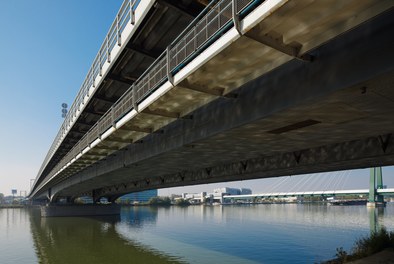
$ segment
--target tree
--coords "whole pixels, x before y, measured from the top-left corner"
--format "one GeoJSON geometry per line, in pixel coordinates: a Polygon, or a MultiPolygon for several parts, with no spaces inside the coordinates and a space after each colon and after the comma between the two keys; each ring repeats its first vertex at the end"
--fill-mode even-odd
{"type": "Polygon", "coordinates": [[[177,199],[175,203],[176,205],[181,206],[186,206],[190,205],[190,202],[189,201],[182,198],[178,199],[177,199]]]}
{"type": "Polygon", "coordinates": [[[4,194],[2,193],[0,193],[0,204],[3,204],[4,202],[4,194]]]}
{"type": "Polygon", "coordinates": [[[169,197],[153,197],[149,199],[148,203],[149,205],[162,206],[167,206],[171,205],[171,201],[169,197]]]}

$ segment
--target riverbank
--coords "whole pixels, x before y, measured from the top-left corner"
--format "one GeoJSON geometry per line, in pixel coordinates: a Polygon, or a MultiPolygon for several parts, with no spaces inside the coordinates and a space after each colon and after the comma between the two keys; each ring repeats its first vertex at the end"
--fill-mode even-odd
{"type": "Polygon", "coordinates": [[[344,261],[338,259],[332,260],[325,262],[322,263],[324,264],[339,264],[343,263],[354,264],[373,264],[377,263],[382,264],[394,264],[394,249],[386,249],[367,257],[360,259],[348,262],[342,262],[344,261]]]}
{"type": "Polygon", "coordinates": [[[369,264],[373,263],[386,264],[394,264],[394,249],[386,249],[382,251],[365,258],[349,262],[347,263],[352,264],[369,264]]]}
{"type": "Polygon", "coordinates": [[[350,252],[346,252],[343,248],[337,248],[336,259],[331,260],[323,263],[331,264],[344,263],[356,263],[360,264],[371,263],[394,263],[394,232],[390,232],[383,228],[378,231],[371,233],[370,236],[361,238],[357,240],[354,244],[353,248],[350,252]]]}

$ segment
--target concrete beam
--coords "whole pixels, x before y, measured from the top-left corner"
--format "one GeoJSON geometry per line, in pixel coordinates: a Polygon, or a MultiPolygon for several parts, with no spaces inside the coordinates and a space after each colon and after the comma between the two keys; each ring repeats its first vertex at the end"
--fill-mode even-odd
{"type": "Polygon", "coordinates": [[[123,143],[127,143],[128,144],[133,143],[133,140],[131,139],[125,139],[118,137],[111,136],[107,138],[106,141],[111,142],[123,143]]]}
{"type": "Polygon", "coordinates": [[[313,57],[309,54],[300,54],[300,52],[302,45],[298,43],[286,44],[283,41],[283,36],[279,34],[275,34],[274,32],[262,34],[260,28],[256,27],[243,34],[247,37],[262,44],[270,47],[283,53],[296,58],[307,61],[312,61],[313,57]]]}
{"type": "Polygon", "coordinates": [[[154,131],[150,128],[144,128],[136,126],[132,126],[128,125],[129,126],[123,126],[118,129],[119,130],[134,132],[140,132],[149,134],[153,132],[154,131]]]}
{"type": "Polygon", "coordinates": [[[100,189],[100,196],[109,196],[121,193],[125,193],[143,190],[179,186],[230,181],[242,179],[244,180],[248,179],[263,178],[311,173],[360,168],[360,162],[361,160],[364,168],[372,167],[378,164],[392,164],[394,159],[394,139],[389,142],[390,147],[388,152],[383,152],[378,137],[373,137],[365,139],[302,150],[298,159],[295,157],[294,152],[285,153],[271,156],[249,159],[196,170],[185,170],[178,173],[152,177],[123,183],[120,185],[112,185],[100,189]],[[123,188],[126,184],[127,188],[123,188]]]}
{"type": "Polygon", "coordinates": [[[176,119],[180,118],[180,114],[178,113],[170,112],[166,110],[162,109],[158,109],[152,110],[148,108],[147,108],[143,110],[142,113],[164,117],[176,119]]]}
{"type": "Polygon", "coordinates": [[[199,92],[211,95],[218,96],[222,96],[223,94],[224,89],[222,88],[211,89],[194,84],[189,83],[187,80],[186,80],[181,83],[182,84],[177,85],[177,87],[183,88],[199,92]]]}
{"type": "MultiPolygon", "coordinates": [[[[151,134],[144,138],[144,144],[129,144],[127,149],[118,151],[116,156],[109,157],[104,161],[76,174],[55,187],[57,191],[72,192],[84,191],[94,182],[99,182],[111,174],[111,179],[130,180],[130,174],[135,175],[135,182],[142,182],[138,190],[152,188],[154,179],[161,183],[161,187],[177,186],[171,175],[177,175],[181,180],[178,185],[185,185],[188,173],[201,176],[201,183],[285,175],[299,173],[388,165],[394,164],[394,149],[391,137],[387,136],[387,126],[375,126],[369,122],[364,126],[373,127],[370,137],[343,142],[339,134],[328,139],[330,142],[320,146],[313,146],[312,140],[305,141],[305,147],[292,149],[293,145],[286,149],[278,150],[276,155],[260,155],[240,161],[232,160],[230,155],[212,156],[198,164],[199,168],[194,169],[187,167],[188,161],[183,159],[192,157],[193,153],[186,157],[181,149],[186,145],[196,145],[194,158],[198,160],[202,152],[198,152],[198,144],[220,135],[225,135],[227,131],[240,130],[248,125],[284,112],[300,106],[318,103],[324,98],[370,81],[379,82],[394,73],[392,45],[394,37],[394,22],[390,13],[375,19],[335,39],[312,52],[317,58],[311,63],[304,63],[297,60],[293,60],[278,68],[244,85],[237,90],[238,98],[234,100],[217,99],[193,112],[193,119],[187,122],[181,119],[176,120],[165,127],[166,133],[159,136],[151,134]],[[174,160],[166,159],[170,154],[178,155],[177,167],[173,167],[174,160]],[[161,167],[152,175],[152,167],[159,159],[161,167]],[[379,136],[386,139],[384,152],[379,136]],[[234,173],[231,167],[238,168],[239,174],[234,173]],[[143,165],[150,169],[148,174],[143,165]]],[[[187,184],[195,184],[199,183],[196,177],[191,176],[187,184]]],[[[209,151],[212,145],[208,145],[203,151],[209,151]]],[[[236,157],[243,157],[242,153],[237,153],[236,157]]],[[[234,149],[226,149],[230,153],[234,149]]]]}
{"type": "Polygon", "coordinates": [[[108,154],[101,153],[90,151],[86,153],[85,152],[84,156],[95,156],[106,157],[107,155],[108,154]]]}
{"type": "Polygon", "coordinates": [[[158,0],[157,2],[161,5],[162,5],[175,11],[179,14],[183,16],[187,17],[192,20],[195,18],[195,14],[192,14],[194,13],[188,11],[186,8],[181,8],[178,6],[176,6],[168,1],[164,0],[158,0]]]}
{"type": "Polygon", "coordinates": [[[95,123],[92,122],[88,123],[81,120],[79,118],[76,122],[77,125],[81,125],[90,127],[94,125],[95,123]]]}
{"type": "Polygon", "coordinates": [[[111,150],[116,151],[120,149],[116,147],[114,147],[106,146],[102,145],[99,145],[94,148],[105,150],[111,150]]]}
{"type": "Polygon", "coordinates": [[[86,114],[100,117],[105,114],[105,112],[99,111],[94,111],[89,109],[85,109],[83,113],[84,114],[86,114]]]}
{"type": "Polygon", "coordinates": [[[130,42],[130,43],[126,45],[126,49],[139,54],[148,58],[149,58],[154,61],[160,54],[158,54],[154,52],[146,50],[145,49],[130,42]]]}
{"type": "Polygon", "coordinates": [[[112,105],[113,104],[117,101],[117,98],[109,98],[96,95],[93,98],[93,100],[100,101],[104,103],[107,103],[112,105]]]}
{"type": "Polygon", "coordinates": [[[122,76],[114,74],[108,74],[107,77],[109,79],[118,82],[128,85],[132,85],[137,79],[137,77],[132,76],[134,77],[127,76],[129,77],[123,76],[122,76]]]}

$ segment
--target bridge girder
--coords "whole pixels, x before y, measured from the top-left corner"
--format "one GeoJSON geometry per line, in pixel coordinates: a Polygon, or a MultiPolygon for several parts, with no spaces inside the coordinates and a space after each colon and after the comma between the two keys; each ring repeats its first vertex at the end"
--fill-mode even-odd
{"type": "MultiPolygon", "coordinates": [[[[198,156],[205,152],[209,152],[214,146],[215,140],[221,144],[221,136],[225,137],[223,143],[233,143],[234,141],[225,141],[227,136],[231,140],[231,133],[250,131],[249,124],[264,133],[275,130],[275,126],[267,130],[263,121],[270,115],[289,115],[285,122],[279,118],[278,127],[283,128],[282,122],[290,126],[294,118],[290,112],[309,113],[313,110],[319,110],[317,98],[324,98],[324,104],[337,100],[354,97],[360,100],[375,96],[380,85],[392,85],[393,67],[393,56],[391,45],[393,41],[393,22],[388,15],[376,20],[373,27],[370,22],[344,35],[311,52],[317,58],[312,64],[294,60],[248,83],[236,91],[240,95],[234,100],[219,98],[207,105],[193,112],[193,120],[186,122],[179,118],[164,128],[164,133],[160,135],[148,135],[142,144],[132,144],[127,146],[127,150],[121,150],[114,156],[79,173],[55,186],[58,191],[78,192],[78,188],[87,188],[94,181],[102,185],[108,175],[116,177],[121,183],[106,181],[108,191],[103,191],[103,195],[114,195],[112,188],[116,188],[120,184],[131,182],[138,190],[199,183],[198,176],[205,182],[212,182],[254,178],[280,176],[284,173],[293,174],[349,168],[388,165],[393,164],[393,147],[391,135],[394,131],[390,125],[359,130],[360,125],[353,130],[359,132],[355,140],[349,140],[349,133],[339,134],[342,138],[318,138],[314,141],[289,143],[293,151],[275,150],[260,153],[254,149],[247,153],[238,152],[236,156],[246,156],[242,161],[231,161],[235,155],[221,159],[217,157],[218,151],[211,156],[216,158],[204,161],[198,156]],[[161,161],[169,166],[158,168],[155,175],[148,176],[146,170],[161,161]],[[172,167],[171,157],[178,157],[180,162],[185,161],[180,167],[172,167]],[[279,165],[275,170],[265,166],[270,159],[274,164],[279,165]],[[190,155],[195,155],[197,165],[186,161],[190,155]],[[194,145],[191,150],[185,151],[183,146],[194,145]],[[384,145],[379,139],[386,138],[384,145]],[[327,161],[321,162],[322,157],[327,161]]],[[[384,118],[375,120],[385,125],[384,118]]],[[[241,139],[247,141],[246,134],[241,134],[241,139]]],[[[301,128],[297,128],[285,133],[297,132],[301,128]]],[[[326,122],[308,127],[318,127],[326,122]]],[[[357,122],[352,119],[344,122],[357,122]]],[[[225,149],[228,153],[234,149],[225,149]]],[[[381,98],[382,102],[388,100],[381,98]]]]}

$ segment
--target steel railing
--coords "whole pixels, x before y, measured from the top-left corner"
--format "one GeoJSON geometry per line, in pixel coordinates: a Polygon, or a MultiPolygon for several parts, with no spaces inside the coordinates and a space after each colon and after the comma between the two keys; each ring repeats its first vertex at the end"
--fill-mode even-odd
{"type": "Polygon", "coordinates": [[[233,5],[235,5],[236,15],[241,18],[247,14],[251,9],[264,0],[222,0],[220,1],[213,1],[215,5],[207,7],[205,16],[197,17],[198,21],[193,22],[187,31],[182,33],[182,37],[176,39],[176,43],[173,42],[130,87],[122,96],[98,121],[68,153],[64,157],[51,171],[45,178],[37,189],[39,189],[46,184],[51,177],[73,159],[101,135],[115,124],[120,119],[133,109],[137,110],[137,104],[145,99],[162,84],[169,79],[184,66],[235,24],[233,14],[233,5]]]}
{"type": "Polygon", "coordinates": [[[128,23],[134,23],[134,13],[141,0],[125,0],[122,5],[104,40],[98,53],[95,58],[91,67],[73,103],[70,108],[66,117],[47,154],[43,162],[37,175],[36,182],[41,174],[60,145],[67,132],[66,129],[72,125],[72,119],[77,116],[77,111],[79,111],[85,97],[89,95],[89,90],[91,86],[95,87],[94,81],[98,75],[102,76],[102,70],[103,66],[107,61],[111,63],[111,52],[116,44],[120,46],[122,44],[121,35],[128,23]]]}

